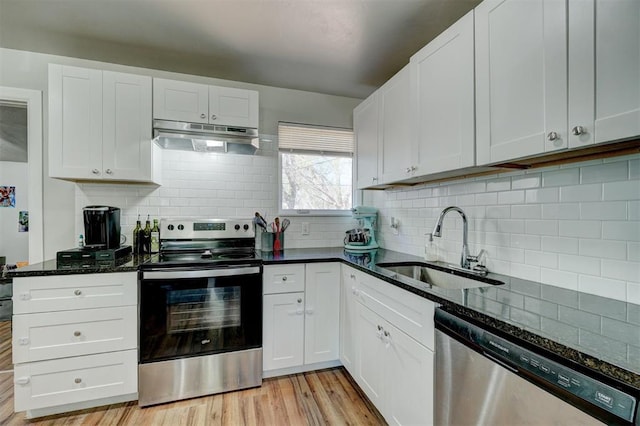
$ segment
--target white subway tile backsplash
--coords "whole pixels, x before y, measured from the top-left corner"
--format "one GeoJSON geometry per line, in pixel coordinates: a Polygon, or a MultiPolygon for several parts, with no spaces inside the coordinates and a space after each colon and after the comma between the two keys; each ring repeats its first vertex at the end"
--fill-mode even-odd
{"type": "Polygon", "coordinates": [[[554,203],[559,201],[559,188],[542,188],[540,189],[528,189],[525,193],[526,203],[554,203]]]}
{"type": "Polygon", "coordinates": [[[602,222],[598,221],[574,220],[559,220],[559,236],[564,237],[596,238],[600,238],[602,233],[602,222]]]}
{"type": "Polygon", "coordinates": [[[527,220],[525,224],[525,232],[528,234],[554,236],[558,235],[559,230],[558,227],[558,221],[554,220],[527,220]]]}
{"type": "Polygon", "coordinates": [[[581,181],[583,184],[588,183],[605,182],[626,180],[628,174],[627,163],[620,164],[620,162],[613,163],[606,163],[583,167],[580,168],[581,172],[581,181]]]}
{"type": "Polygon", "coordinates": [[[541,246],[541,237],[536,235],[516,234],[511,234],[511,246],[523,249],[540,250],[541,246]]]}
{"type": "Polygon", "coordinates": [[[550,187],[571,185],[575,185],[580,183],[580,172],[578,168],[572,168],[570,169],[563,169],[551,171],[544,172],[542,175],[542,187],[550,187]]]}
{"type": "Polygon", "coordinates": [[[575,219],[580,217],[580,203],[551,203],[549,204],[542,204],[542,219],[575,219]]]}
{"type": "Polygon", "coordinates": [[[626,293],[627,287],[625,282],[623,281],[607,279],[595,276],[584,275],[580,275],[578,289],[581,291],[599,296],[612,298],[620,300],[626,300],[626,293]]]}
{"type": "Polygon", "coordinates": [[[619,201],[615,202],[609,202],[605,203],[601,202],[592,202],[580,203],[580,219],[589,220],[593,219],[598,220],[623,220],[627,219],[627,202],[623,201],[619,201]]]}
{"type": "Polygon", "coordinates": [[[640,179],[640,159],[634,159],[629,161],[629,179],[632,180],[636,180],[640,179]]]}
{"type": "Polygon", "coordinates": [[[540,219],[542,216],[542,206],[533,204],[524,204],[520,205],[511,205],[511,217],[515,219],[540,219]]]}
{"type": "Polygon", "coordinates": [[[496,179],[491,179],[486,182],[486,192],[499,191],[506,191],[511,189],[511,178],[498,178],[496,179]]]}
{"type": "Polygon", "coordinates": [[[624,260],[627,258],[627,246],[626,242],[595,239],[579,239],[579,255],[584,256],[624,260]]]}
{"type": "Polygon", "coordinates": [[[525,250],[525,262],[527,265],[536,266],[542,267],[550,269],[558,269],[558,254],[550,252],[534,251],[529,250],[525,250]]]}
{"type": "Polygon", "coordinates": [[[640,265],[636,262],[630,262],[606,259],[602,261],[602,276],[604,277],[640,283],[640,265]]]}
{"type": "Polygon", "coordinates": [[[602,199],[602,184],[589,184],[587,185],[579,185],[565,186],[560,188],[560,202],[599,201],[602,199]]]}
{"type": "Polygon", "coordinates": [[[627,260],[635,262],[640,262],[640,243],[636,242],[628,242],[627,245],[627,260]]]}
{"type": "Polygon", "coordinates": [[[513,176],[511,185],[512,189],[523,189],[536,188],[540,187],[541,179],[541,175],[537,173],[535,174],[520,176],[513,176]]]}
{"type": "Polygon", "coordinates": [[[602,225],[602,238],[605,239],[629,241],[640,241],[640,222],[636,221],[605,221],[602,225]]]}
{"type": "Polygon", "coordinates": [[[601,267],[600,260],[589,257],[574,255],[560,254],[558,258],[559,262],[559,269],[574,272],[581,274],[596,275],[600,275],[601,267]]]}
{"type": "Polygon", "coordinates": [[[570,238],[556,237],[542,236],[542,251],[545,252],[559,253],[574,254],[578,254],[579,240],[576,238],[570,238]]]}
{"type": "Polygon", "coordinates": [[[522,190],[515,190],[513,191],[506,191],[498,193],[498,204],[515,204],[524,203],[525,199],[525,192],[522,190]]]}
{"type": "Polygon", "coordinates": [[[541,282],[544,283],[567,289],[576,290],[578,289],[578,274],[571,272],[549,269],[545,268],[541,268],[541,282]]]}
{"type": "Polygon", "coordinates": [[[640,200],[640,180],[630,180],[628,181],[624,181],[612,182],[603,184],[603,201],[622,200],[640,200]]]}

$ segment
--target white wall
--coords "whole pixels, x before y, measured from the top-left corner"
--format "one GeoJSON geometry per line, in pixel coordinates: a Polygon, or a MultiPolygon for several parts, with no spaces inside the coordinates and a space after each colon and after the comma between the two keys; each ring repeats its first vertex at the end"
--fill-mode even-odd
{"type": "MultiPolygon", "coordinates": [[[[462,208],[469,219],[469,238],[471,255],[484,248],[488,253],[488,266],[491,271],[620,300],[640,304],[640,155],[634,155],[485,177],[382,191],[366,191],[365,202],[379,207],[381,214],[380,242],[386,248],[416,255],[424,254],[425,234],[431,232],[439,214],[446,206],[455,205],[462,208]],[[389,225],[391,216],[400,220],[399,235],[395,235],[389,225]]],[[[454,263],[459,263],[462,237],[462,221],[456,212],[450,212],[445,219],[442,238],[434,238],[443,260],[454,263]]]]}
{"type": "MultiPolygon", "coordinates": [[[[277,121],[289,121],[340,127],[352,127],[352,110],[362,100],[266,86],[161,71],[37,53],[7,49],[0,49],[0,85],[39,90],[43,91],[44,107],[44,235],[45,259],[54,258],[57,251],[75,246],[77,241],[76,222],[75,218],[79,214],[76,204],[76,183],[69,182],[48,178],[48,141],[47,80],[48,64],[53,63],[147,75],[157,77],[256,90],[260,92],[260,133],[277,134],[277,121]]],[[[156,188],[124,185],[109,185],[102,187],[101,191],[110,192],[122,190],[123,194],[141,190],[141,197],[151,196],[156,188]]]]}
{"type": "Polygon", "coordinates": [[[0,161],[0,186],[15,186],[16,196],[16,207],[0,207],[0,256],[6,256],[7,264],[15,264],[16,262],[29,260],[29,244],[27,232],[18,232],[18,220],[20,211],[28,211],[28,201],[27,197],[28,179],[28,163],[0,161]]]}

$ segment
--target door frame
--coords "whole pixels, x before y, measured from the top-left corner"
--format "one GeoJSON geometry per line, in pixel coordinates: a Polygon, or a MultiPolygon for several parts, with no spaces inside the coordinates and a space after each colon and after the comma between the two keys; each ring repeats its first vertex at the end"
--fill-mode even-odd
{"type": "Polygon", "coordinates": [[[26,103],[27,107],[28,190],[29,232],[29,264],[42,262],[44,250],[43,229],[43,147],[42,92],[37,90],[0,86],[0,99],[26,103]]]}

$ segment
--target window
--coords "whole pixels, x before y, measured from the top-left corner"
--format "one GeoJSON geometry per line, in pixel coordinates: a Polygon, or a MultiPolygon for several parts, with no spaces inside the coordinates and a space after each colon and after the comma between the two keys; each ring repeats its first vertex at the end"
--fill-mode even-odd
{"type": "Polygon", "coordinates": [[[353,195],[352,182],[353,130],[347,129],[326,127],[280,122],[278,127],[280,172],[280,211],[290,214],[326,214],[345,213],[351,209],[353,195]]]}

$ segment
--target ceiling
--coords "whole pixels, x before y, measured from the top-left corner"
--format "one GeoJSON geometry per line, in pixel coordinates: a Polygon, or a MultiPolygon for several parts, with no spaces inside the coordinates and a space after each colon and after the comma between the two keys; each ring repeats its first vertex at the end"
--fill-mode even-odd
{"type": "Polygon", "coordinates": [[[366,97],[405,65],[409,57],[477,4],[480,0],[0,0],[0,47],[10,48],[128,65],[359,98],[366,97]]]}

